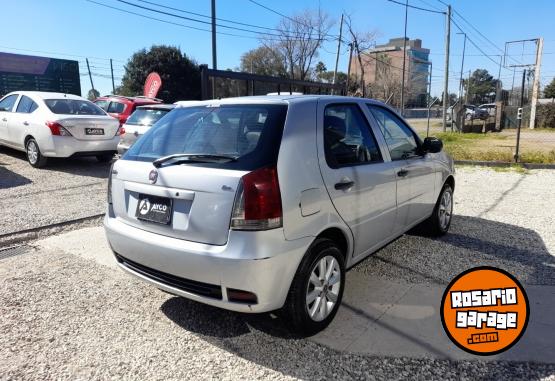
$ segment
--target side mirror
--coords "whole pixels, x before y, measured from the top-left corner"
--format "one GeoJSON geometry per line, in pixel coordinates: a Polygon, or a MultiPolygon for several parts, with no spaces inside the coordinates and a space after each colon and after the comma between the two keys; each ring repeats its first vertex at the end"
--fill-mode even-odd
{"type": "Polygon", "coordinates": [[[443,148],[443,144],[441,140],[437,138],[433,137],[429,137],[425,138],[422,146],[422,150],[426,153],[436,153],[441,152],[443,148]]]}

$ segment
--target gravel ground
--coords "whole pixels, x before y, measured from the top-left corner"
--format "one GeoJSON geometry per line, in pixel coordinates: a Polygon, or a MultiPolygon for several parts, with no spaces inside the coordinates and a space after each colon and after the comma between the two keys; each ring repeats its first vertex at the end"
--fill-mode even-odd
{"type": "MultiPolygon", "coordinates": [[[[0,355],[0,379],[288,379],[292,378],[307,379],[540,379],[555,376],[555,365],[513,362],[457,361],[392,357],[374,357],[336,351],[308,340],[292,337],[286,329],[286,322],[267,314],[243,315],[210,307],[166,294],[123,273],[71,254],[42,250],[0,260],[0,355]]],[[[453,276],[470,267],[489,264],[508,269],[525,284],[555,285],[555,249],[553,216],[555,171],[535,170],[525,174],[463,167],[457,174],[455,216],[451,233],[437,241],[413,233],[406,235],[352,269],[376,277],[412,282],[447,283],[453,276]]]]}
{"type": "Polygon", "coordinates": [[[538,379],[555,374],[555,365],[507,362],[458,361],[364,356],[338,352],[306,340],[291,337],[282,321],[269,315],[243,315],[214,308],[163,293],[116,270],[65,253],[39,252],[0,260],[0,332],[10,332],[0,336],[0,379],[185,379],[373,379],[538,379]]]}
{"type": "Polygon", "coordinates": [[[495,171],[491,169],[464,167],[457,170],[454,216],[449,234],[439,239],[431,239],[419,235],[417,231],[407,234],[356,266],[353,270],[395,280],[402,279],[412,282],[424,282],[446,284],[455,276],[469,268],[481,265],[490,265],[505,269],[527,284],[555,285],[555,217],[552,212],[555,204],[555,170],[534,170],[521,173],[514,171],[495,171]]]}
{"type": "Polygon", "coordinates": [[[95,158],[63,159],[52,160],[45,169],[36,169],[30,166],[25,159],[25,154],[5,147],[0,147],[0,209],[2,209],[2,224],[0,224],[0,235],[77,218],[85,217],[104,212],[106,195],[107,177],[110,164],[97,162],[95,158]]]}

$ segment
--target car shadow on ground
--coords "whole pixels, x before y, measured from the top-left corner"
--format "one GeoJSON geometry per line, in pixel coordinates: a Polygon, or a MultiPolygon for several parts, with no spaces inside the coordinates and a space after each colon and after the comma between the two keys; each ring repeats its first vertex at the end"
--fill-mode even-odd
{"type": "Polygon", "coordinates": [[[20,175],[6,168],[6,164],[0,161],[0,189],[4,189],[16,187],[28,184],[32,182],[29,178],[20,175]]]}
{"type": "MultiPolygon", "coordinates": [[[[348,272],[347,279],[353,271],[358,278],[361,274],[370,282],[376,277],[393,281],[447,285],[451,279],[463,271],[476,266],[489,265],[506,269],[525,284],[546,284],[555,285],[555,258],[550,255],[541,238],[536,232],[520,227],[474,217],[456,216],[453,220],[451,233],[439,239],[433,239],[416,235],[406,235],[363,261],[348,272]]],[[[326,375],[349,374],[348,364],[353,361],[367,363],[370,370],[374,363],[378,367],[385,362],[391,372],[402,371],[419,372],[422,365],[417,358],[397,362],[393,357],[357,354],[330,348],[291,333],[285,320],[272,314],[240,314],[197,303],[181,297],[171,297],[161,307],[161,311],[178,326],[197,335],[208,342],[245,359],[294,377],[310,378],[317,374],[326,375]]],[[[492,377],[497,363],[485,362],[476,367],[458,363],[457,367],[460,372],[472,377],[492,377]]],[[[506,363],[500,366],[511,367],[511,375],[526,378],[526,370],[531,364],[516,366],[506,363]]],[[[334,322],[337,337],[341,337],[341,328],[352,334],[353,328],[347,326],[349,322],[334,322]]],[[[373,299],[373,290],[359,284],[360,290],[345,290],[367,294],[364,304],[373,299]]],[[[541,331],[528,332],[527,344],[532,345],[541,338],[541,331]]],[[[342,309],[364,310],[366,306],[358,306],[351,301],[342,309]]],[[[545,371],[545,376],[553,374],[555,368],[549,364],[545,371]]],[[[374,317],[359,313],[361,317],[369,320],[374,317]]],[[[417,335],[416,331],[413,337],[406,337],[410,342],[417,335]]],[[[394,333],[409,336],[405,331],[394,333]]],[[[389,329],[386,321],[382,328],[389,329]]],[[[437,332],[442,332],[441,327],[437,327],[437,332]]]]}
{"type": "MultiPolygon", "coordinates": [[[[111,162],[99,162],[94,156],[88,157],[61,158],[48,158],[48,162],[46,166],[40,169],[42,171],[62,172],[74,175],[85,176],[102,179],[107,178],[111,162]]],[[[0,147],[0,154],[5,155],[11,159],[11,165],[17,165],[12,162],[14,161],[21,161],[30,166],[27,162],[26,153],[6,147],[0,147]]],[[[25,164],[23,163],[16,163],[19,164],[25,164]]]]}

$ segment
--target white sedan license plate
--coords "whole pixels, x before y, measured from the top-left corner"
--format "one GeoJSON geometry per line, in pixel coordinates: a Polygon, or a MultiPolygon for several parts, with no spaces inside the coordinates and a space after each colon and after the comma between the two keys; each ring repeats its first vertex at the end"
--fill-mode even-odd
{"type": "Polygon", "coordinates": [[[85,134],[88,135],[104,135],[104,129],[100,128],[85,128],[85,134]]]}

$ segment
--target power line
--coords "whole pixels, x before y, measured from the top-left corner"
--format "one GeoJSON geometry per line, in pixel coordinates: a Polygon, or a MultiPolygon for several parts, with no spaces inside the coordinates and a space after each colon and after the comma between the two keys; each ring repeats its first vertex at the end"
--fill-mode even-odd
{"type": "MultiPolygon", "coordinates": [[[[499,65],[499,62],[497,62],[489,55],[484,52],[467,34],[467,37],[468,41],[486,57],[496,65],[499,65]]],[[[463,29],[451,18],[451,21],[459,30],[460,31],[464,33],[463,29]]]]}
{"type": "MultiPolygon", "coordinates": [[[[200,17],[211,19],[211,16],[198,13],[177,8],[165,5],[150,1],[144,0],[137,0],[137,1],[148,4],[157,6],[163,8],[173,10],[182,13],[191,14],[200,17]]],[[[256,25],[227,19],[221,18],[216,18],[216,20],[250,27],[283,32],[279,29],[256,25]]]]}
{"type": "MultiPolygon", "coordinates": [[[[190,29],[207,32],[211,33],[211,30],[205,29],[183,24],[161,19],[154,17],[145,15],[128,10],[116,7],[102,3],[92,0],[84,0],[86,1],[104,7],[116,10],[124,13],[131,14],[147,19],[164,23],[185,28],[190,29]]],[[[243,38],[258,39],[258,37],[254,36],[250,36],[242,35],[231,33],[217,31],[218,34],[230,36],[243,38]]]]}
{"type": "MultiPolygon", "coordinates": [[[[110,60],[110,58],[92,57],[81,55],[65,53],[46,51],[17,48],[6,46],[0,46],[0,48],[5,49],[9,49],[13,50],[20,51],[35,53],[47,54],[74,57],[94,59],[105,60],[110,60]]],[[[113,61],[125,63],[126,61],[118,59],[113,59],[113,61]]]]}
{"type": "Polygon", "coordinates": [[[410,5],[405,4],[395,0],[386,0],[388,1],[396,4],[401,5],[404,7],[407,7],[415,9],[432,13],[441,14],[446,14],[446,12],[423,8],[421,7],[410,5]]]}

